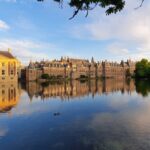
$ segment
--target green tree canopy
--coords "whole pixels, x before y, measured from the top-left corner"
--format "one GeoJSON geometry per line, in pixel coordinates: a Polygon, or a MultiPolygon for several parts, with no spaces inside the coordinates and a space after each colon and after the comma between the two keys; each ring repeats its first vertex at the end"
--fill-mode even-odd
{"type": "MultiPolygon", "coordinates": [[[[79,11],[86,11],[86,17],[88,14],[89,10],[93,10],[96,6],[103,8],[107,9],[106,10],[106,15],[113,14],[111,13],[116,13],[120,11],[124,8],[125,4],[125,0],[68,0],[68,2],[69,6],[75,9],[73,15],[70,19],[71,19],[78,14],[79,11]]],[[[56,2],[60,3],[61,5],[63,4],[63,0],[53,0],[56,2]]],[[[144,1],[145,0],[141,0],[141,3],[139,7],[141,7],[144,1]]],[[[36,0],[40,2],[45,1],[43,0],[36,0]]]]}
{"type": "Polygon", "coordinates": [[[146,59],[142,59],[142,60],[136,63],[136,69],[135,74],[136,72],[136,77],[145,78],[150,78],[150,62],[146,59]]]}
{"type": "Polygon", "coordinates": [[[49,75],[47,74],[42,74],[41,77],[43,79],[49,79],[49,75]]]}

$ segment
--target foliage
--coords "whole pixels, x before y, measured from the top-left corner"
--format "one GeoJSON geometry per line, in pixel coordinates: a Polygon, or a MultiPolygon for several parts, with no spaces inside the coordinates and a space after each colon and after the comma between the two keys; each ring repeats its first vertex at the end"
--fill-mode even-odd
{"type": "Polygon", "coordinates": [[[150,78],[150,62],[146,59],[142,59],[142,60],[136,63],[136,67],[135,74],[137,78],[150,78]]]}
{"type": "MultiPolygon", "coordinates": [[[[68,0],[68,3],[70,7],[74,8],[74,12],[72,17],[70,19],[74,18],[78,13],[80,11],[86,11],[86,17],[88,14],[89,10],[93,10],[96,6],[104,8],[106,8],[106,15],[113,14],[111,13],[116,13],[120,11],[124,8],[125,4],[125,0],[68,0]]],[[[54,0],[54,1],[59,3],[62,7],[64,0],[54,0]]],[[[137,8],[141,7],[144,1],[145,0],[141,0],[141,3],[139,7],[137,7],[137,8]]],[[[37,0],[37,1],[41,2],[45,0],[37,0]]]]}
{"type": "Polygon", "coordinates": [[[138,93],[142,94],[142,96],[146,97],[146,95],[147,97],[150,92],[150,80],[135,80],[137,82],[135,82],[137,94],[138,93]]]}
{"type": "MultiPolygon", "coordinates": [[[[124,0],[69,0],[69,6],[75,9],[75,10],[72,17],[69,19],[71,19],[78,14],[79,11],[86,11],[86,16],[88,15],[88,11],[93,9],[97,6],[104,8],[106,8],[106,14],[108,15],[112,13],[117,13],[117,12],[122,10],[124,8],[125,2],[124,0]]],[[[63,0],[53,0],[55,1],[62,5],[63,4],[63,0]]],[[[40,2],[43,1],[45,0],[43,0],[36,0],[40,2]]]]}
{"type": "MultiPolygon", "coordinates": [[[[116,13],[120,11],[124,8],[125,4],[125,0],[68,0],[68,3],[70,7],[74,8],[74,12],[72,17],[70,19],[74,18],[78,13],[80,11],[86,11],[86,18],[88,15],[89,10],[93,10],[94,8],[98,6],[99,7],[106,8],[106,15],[109,15],[113,13],[116,13]]],[[[58,2],[62,7],[64,0],[52,0],[56,2],[58,2]]],[[[145,0],[141,0],[141,4],[135,9],[137,9],[142,6],[142,5],[144,1],[145,0]]],[[[44,0],[36,0],[40,2],[46,1],[44,0]]]]}
{"type": "MultiPolygon", "coordinates": [[[[106,8],[106,15],[110,15],[110,14],[119,12],[120,11],[124,8],[125,4],[125,0],[68,0],[68,3],[70,7],[74,8],[74,12],[72,17],[70,19],[74,18],[78,13],[80,11],[86,11],[86,16],[88,16],[88,14],[89,10],[93,10],[94,8],[98,6],[99,7],[106,8]]],[[[64,0],[52,0],[56,2],[58,2],[62,7],[64,0]]],[[[145,0],[141,0],[141,4],[136,9],[142,6],[142,5],[144,1],[145,0]]],[[[38,0],[36,1],[42,2],[45,0],[38,0]]]]}
{"type": "Polygon", "coordinates": [[[58,80],[63,79],[63,76],[62,75],[58,75],[56,76],[47,74],[43,74],[42,73],[41,78],[44,79],[51,81],[55,81],[58,80]]]}
{"type": "Polygon", "coordinates": [[[43,79],[49,79],[49,75],[47,74],[42,74],[41,77],[43,79]]]}

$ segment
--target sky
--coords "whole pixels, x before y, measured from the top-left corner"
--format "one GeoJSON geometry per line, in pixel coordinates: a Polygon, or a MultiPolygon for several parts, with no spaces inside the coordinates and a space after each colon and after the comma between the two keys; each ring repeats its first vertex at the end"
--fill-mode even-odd
{"type": "Polygon", "coordinates": [[[136,7],[140,5],[140,0],[126,0],[126,5],[123,11],[107,16],[105,14],[105,9],[97,8],[89,13],[88,17],[85,17],[85,12],[80,12],[73,20],[69,20],[73,13],[73,9],[68,6],[66,0],[62,9],[57,3],[52,0],[46,0],[42,3],[35,0],[0,0],[0,50],[6,50],[11,47],[13,55],[17,57],[23,64],[27,64],[31,61],[47,60],[58,59],[62,56],[67,57],[89,59],[93,56],[95,60],[99,61],[103,60],[118,61],[130,59],[134,60],[138,60],[142,58],[146,58],[150,59],[150,1],[146,0],[141,8],[135,10],[136,7]]]}

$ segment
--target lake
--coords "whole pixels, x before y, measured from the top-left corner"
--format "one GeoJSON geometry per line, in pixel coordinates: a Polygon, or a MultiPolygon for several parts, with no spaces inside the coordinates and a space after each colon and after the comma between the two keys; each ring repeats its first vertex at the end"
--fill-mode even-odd
{"type": "Polygon", "coordinates": [[[0,150],[149,150],[150,148],[150,81],[140,81],[117,79],[105,79],[107,80],[75,81],[69,81],[66,83],[61,82],[53,83],[47,83],[39,84],[35,82],[25,83],[27,84],[15,83],[1,83],[0,86],[0,150]]]}

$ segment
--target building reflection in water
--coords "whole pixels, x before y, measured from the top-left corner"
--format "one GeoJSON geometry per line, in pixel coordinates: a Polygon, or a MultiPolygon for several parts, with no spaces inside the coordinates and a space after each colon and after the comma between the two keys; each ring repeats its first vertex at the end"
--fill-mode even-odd
{"type": "Polygon", "coordinates": [[[3,82],[5,83],[0,83],[0,110],[1,114],[3,112],[8,112],[14,107],[18,104],[20,98],[20,94],[19,90],[20,88],[18,82],[3,82]]]}
{"type": "Polygon", "coordinates": [[[100,80],[82,81],[77,81],[77,80],[66,82],[49,83],[45,83],[41,84],[36,82],[30,82],[26,83],[26,85],[21,86],[20,83],[16,82],[1,83],[0,86],[0,113],[9,112],[12,108],[16,106],[20,100],[21,92],[23,88],[27,93],[28,93],[30,101],[32,101],[33,97],[40,97],[41,100],[44,100],[52,98],[59,98],[62,100],[68,100],[76,98],[79,98],[90,95],[94,98],[95,95],[100,95],[104,94],[107,95],[107,94],[120,91],[122,94],[126,92],[126,93],[130,94],[135,91],[143,96],[147,96],[149,94],[150,90],[150,84],[143,82],[144,81],[139,82],[139,81],[136,82],[133,80],[113,79],[108,79],[104,80],[100,80]],[[149,86],[144,86],[145,84],[149,86]]]}
{"type": "Polygon", "coordinates": [[[34,96],[36,97],[40,97],[39,96],[44,100],[44,99],[60,97],[63,100],[68,100],[74,98],[82,97],[90,94],[94,97],[97,93],[99,95],[103,94],[107,94],[111,92],[121,91],[122,93],[126,92],[130,93],[134,91],[135,91],[135,87],[134,80],[126,81],[127,80],[117,79],[108,79],[106,80],[100,80],[82,81],[77,81],[77,80],[66,82],[68,83],[61,82],[63,83],[50,83],[38,84],[35,82],[30,82],[27,84],[26,85],[26,89],[30,98],[31,101],[34,96]]]}

